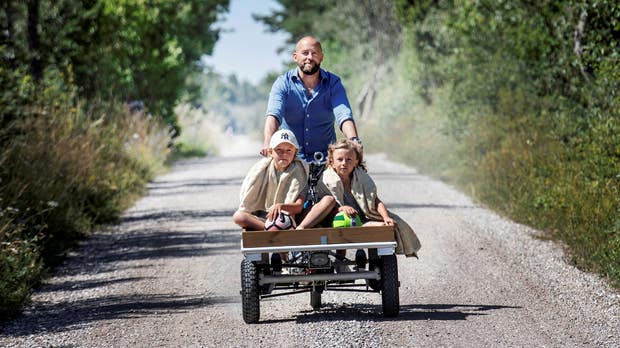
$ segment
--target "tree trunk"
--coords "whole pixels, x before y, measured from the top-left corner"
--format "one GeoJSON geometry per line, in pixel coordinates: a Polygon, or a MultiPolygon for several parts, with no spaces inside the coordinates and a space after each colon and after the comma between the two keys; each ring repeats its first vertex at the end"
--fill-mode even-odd
{"type": "Polygon", "coordinates": [[[27,5],[28,11],[27,27],[28,31],[28,41],[31,58],[30,62],[32,75],[36,81],[40,81],[43,76],[43,70],[40,52],[40,46],[38,26],[39,24],[39,0],[29,0],[27,5]]]}
{"type": "Polygon", "coordinates": [[[584,35],[585,27],[586,22],[588,14],[585,6],[581,11],[577,25],[575,26],[574,35],[574,46],[573,51],[578,58],[578,62],[581,74],[587,82],[590,82],[589,76],[584,67],[582,59],[583,48],[581,42],[584,35]]]}
{"type": "Polygon", "coordinates": [[[11,69],[15,69],[15,57],[14,34],[14,30],[13,17],[14,13],[11,1],[7,1],[5,5],[5,9],[7,21],[6,31],[6,35],[3,39],[9,53],[7,55],[7,62],[11,69]]]}

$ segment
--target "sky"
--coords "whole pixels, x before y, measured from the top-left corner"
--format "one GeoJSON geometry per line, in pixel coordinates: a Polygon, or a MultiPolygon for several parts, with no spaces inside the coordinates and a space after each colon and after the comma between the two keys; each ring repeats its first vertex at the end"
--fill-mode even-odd
{"type": "Polygon", "coordinates": [[[238,78],[256,84],[270,71],[283,72],[283,63],[291,60],[290,53],[277,54],[277,48],[282,47],[287,37],[285,33],[275,34],[266,31],[266,26],[253,20],[252,14],[269,14],[271,10],[279,8],[279,4],[274,0],[231,0],[229,11],[217,25],[224,30],[220,33],[220,37],[216,44],[212,55],[203,57],[203,61],[217,72],[225,76],[232,74],[236,74],[238,78]]]}

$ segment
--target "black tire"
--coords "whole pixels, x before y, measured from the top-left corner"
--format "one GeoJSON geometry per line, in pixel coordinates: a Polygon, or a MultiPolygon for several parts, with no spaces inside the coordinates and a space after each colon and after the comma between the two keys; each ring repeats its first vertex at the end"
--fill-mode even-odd
{"type": "Polygon", "coordinates": [[[396,255],[392,254],[393,255],[386,255],[381,257],[381,289],[383,313],[384,317],[396,317],[399,313],[399,289],[398,272],[396,255]]]}
{"type": "Polygon", "coordinates": [[[314,310],[318,310],[320,309],[322,305],[321,296],[321,292],[312,290],[310,293],[310,303],[312,307],[314,310]]]}
{"type": "Polygon", "coordinates": [[[241,264],[241,289],[243,318],[246,323],[251,324],[259,322],[260,312],[260,304],[258,280],[258,269],[256,263],[244,259],[241,264]]]}
{"type": "MultiPolygon", "coordinates": [[[[371,271],[375,271],[375,270],[380,272],[380,265],[381,263],[378,255],[377,254],[377,249],[368,249],[368,270],[371,271]]],[[[374,291],[380,292],[381,288],[381,284],[379,280],[373,279],[368,279],[368,286],[374,291]]]]}
{"type": "Polygon", "coordinates": [[[365,268],[368,261],[368,259],[364,250],[365,249],[357,249],[355,257],[355,261],[357,269],[363,269],[365,268]]]}

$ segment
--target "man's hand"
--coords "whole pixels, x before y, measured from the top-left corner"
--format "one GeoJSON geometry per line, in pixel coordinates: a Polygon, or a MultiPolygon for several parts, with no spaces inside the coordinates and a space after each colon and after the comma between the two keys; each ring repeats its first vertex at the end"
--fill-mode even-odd
{"type": "Polygon", "coordinates": [[[264,143],[262,149],[260,150],[260,154],[265,157],[268,156],[268,152],[270,140],[273,135],[279,128],[279,124],[275,116],[269,115],[266,118],[263,133],[264,139],[264,143]]]}
{"type": "Polygon", "coordinates": [[[362,152],[363,154],[363,145],[361,139],[360,139],[357,137],[353,137],[349,139],[352,142],[357,146],[361,154],[362,152]]]}
{"type": "Polygon", "coordinates": [[[269,146],[268,144],[264,144],[262,149],[260,150],[260,154],[265,157],[267,157],[269,153],[269,146]]]}

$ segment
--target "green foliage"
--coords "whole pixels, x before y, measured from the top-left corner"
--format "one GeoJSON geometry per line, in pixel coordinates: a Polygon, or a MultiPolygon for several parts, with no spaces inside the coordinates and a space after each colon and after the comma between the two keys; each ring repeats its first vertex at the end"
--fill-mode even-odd
{"type": "Polygon", "coordinates": [[[1,10],[2,28],[7,28],[8,35],[3,35],[1,44],[3,59],[12,69],[27,66],[33,56],[39,57],[46,69],[50,67],[66,71],[74,80],[65,82],[78,86],[79,96],[90,100],[99,98],[129,100],[143,100],[151,113],[162,117],[174,126],[173,108],[185,91],[187,77],[199,69],[198,60],[204,54],[210,54],[218,37],[218,31],[210,27],[217,19],[217,14],[227,9],[229,0],[153,1],[126,0],[122,1],[98,0],[64,0],[58,1],[42,0],[38,1],[40,20],[39,47],[30,49],[27,34],[27,6],[22,1],[10,0],[1,10]]]}
{"type": "Polygon", "coordinates": [[[289,44],[293,45],[302,37],[308,35],[312,35],[318,26],[317,22],[323,13],[327,11],[334,3],[327,0],[318,0],[310,2],[302,2],[294,0],[278,0],[283,10],[274,10],[271,15],[252,15],[255,20],[263,22],[271,32],[284,31],[290,34],[288,41],[289,44]]]}
{"type": "Polygon", "coordinates": [[[89,233],[94,226],[115,221],[123,210],[141,193],[146,182],[161,170],[168,153],[167,147],[171,140],[170,130],[162,125],[160,119],[140,114],[130,114],[125,105],[106,102],[91,102],[88,107],[74,103],[72,87],[64,87],[64,77],[48,73],[41,89],[31,88],[39,94],[29,94],[30,103],[24,105],[22,117],[0,131],[0,139],[4,140],[0,160],[0,278],[0,297],[6,300],[0,308],[0,312],[10,314],[18,311],[20,303],[26,300],[30,289],[39,279],[42,265],[50,266],[81,238],[89,233]]]}
{"type": "MultiPolygon", "coordinates": [[[[356,100],[354,110],[368,150],[381,149],[417,166],[421,170],[454,182],[480,200],[515,219],[549,231],[549,235],[565,242],[575,263],[582,268],[598,271],[620,287],[620,139],[619,132],[620,48],[617,44],[620,33],[620,6],[617,1],[606,0],[588,1],[565,0],[548,2],[512,1],[427,0],[423,1],[397,0],[384,7],[393,10],[392,16],[382,14],[366,2],[339,2],[317,12],[304,12],[304,23],[315,23],[308,30],[322,38],[326,52],[326,63],[345,78],[345,84],[356,100]],[[355,23],[369,23],[368,18],[381,20],[367,29],[360,29],[355,23]],[[365,112],[369,100],[374,102],[371,112],[365,112]]],[[[272,28],[287,31],[296,36],[300,33],[290,18],[300,12],[292,5],[282,1],[284,9],[270,24],[272,28]]]]}
{"type": "Polygon", "coordinates": [[[123,210],[142,192],[147,181],[164,168],[173,135],[179,134],[173,109],[183,96],[187,101],[194,97],[188,78],[203,68],[197,63],[202,55],[211,53],[219,31],[212,27],[219,13],[227,10],[229,0],[121,0],[33,0],[28,2],[8,0],[0,8],[0,83],[3,87],[0,104],[0,317],[5,318],[18,312],[20,305],[28,300],[30,288],[38,282],[45,267],[52,266],[64,252],[97,225],[115,221],[123,210]],[[130,112],[125,103],[134,100],[144,101],[147,111],[130,112]]]}
{"type": "Polygon", "coordinates": [[[174,154],[176,158],[181,158],[204,157],[208,155],[208,151],[204,150],[203,146],[190,143],[190,144],[180,141],[175,144],[175,149],[174,154]]]}
{"type": "Polygon", "coordinates": [[[310,4],[291,1],[279,1],[283,9],[266,16],[254,16],[265,24],[272,31],[282,30],[290,34],[289,44],[294,45],[302,36],[309,35],[315,36],[321,41],[325,57],[322,67],[334,72],[344,80],[353,108],[359,111],[358,123],[370,117],[376,91],[375,85],[385,78],[391,66],[388,62],[395,59],[400,43],[400,24],[395,21],[393,0],[367,0],[359,1],[347,0],[335,2],[318,1],[310,4]]]}
{"type": "Polygon", "coordinates": [[[233,75],[226,77],[210,71],[194,76],[193,83],[201,87],[201,97],[198,101],[201,109],[204,114],[199,121],[196,117],[190,117],[193,121],[185,121],[193,124],[206,122],[220,127],[216,129],[221,133],[227,128],[237,133],[249,133],[262,131],[266,103],[273,80],[269,79],[259,86],[254,86],[246,81],[240,81],[233,75]]]}
{"type": "MultiPolygon", "coordinates": [[[[457,141],[452,149],[439,146],[432,149],[436,157],[453,158],[452,153],[467,161],[455,162],[450,177],[481,200],[516,219],[546,230],[569,245],[573,259],[579,266],[601,272],[617,284],[620,279],[617,220],[619,184],[618,119],[618,48],[611,44],[619,31],[613,18],[617,12],[617,4],[604,1],[588,5],[570,1],[543,3],[491,1],[486,2],[440,1],[415,4],[400,2],[400,17],[406,27],[405,49],[414,53],[417,58],[411,72],[413,86],[429,104],[432,114],[447,113],[447,118],[435,118],[450,138],[457,141]],[[579,25],[585,18],[585,25],[582,33],[579,25]],[[421,89],[417,81],[423,81],[421,89]]],[[[446,172],[431,168],[432,173],[446,172]]]]}
{"type": "MultiPolygon", "coordinates": [[[[35,232],[31,238],[24,238],[24,233],[25,224],[17,220],[20,213],[18,209],[8,206],[4,206],[0,200],[0,315],[3,319],[17,314],[22,304],[29,301],[30,289],[37,284],[43,268],[39,251],[39,243],[40,234],[35,232]]],[[[41,226],[33,226],[30,228],[41,229],[41,226]]]]}
{"type": "Polygon", "coordinates": [[[203,157],[210,154],[217,154],[218,150],[218,143],[221,139],[221,135],[224,131],[226,123],[225,119],[216,112],[213,111],[207,112],[203,106],[195,107],[188,104],[183,104],[178,106],[175,110],[179,123],[185,131],[179,137],[175,138],[174,144],[173,159],[179,158],[196,157],[203,157]]]}

